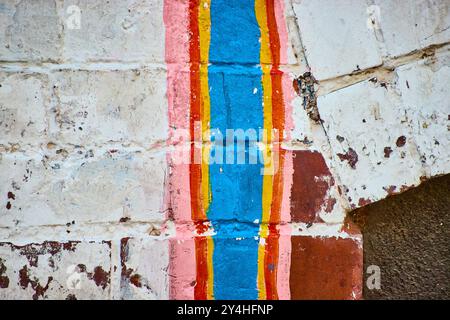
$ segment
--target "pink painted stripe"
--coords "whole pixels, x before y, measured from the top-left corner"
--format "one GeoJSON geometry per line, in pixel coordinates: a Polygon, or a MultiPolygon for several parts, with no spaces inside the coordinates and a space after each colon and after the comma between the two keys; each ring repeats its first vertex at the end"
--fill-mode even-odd
{"type": "Polygon", "coordinates": [[[195,244],[193,238],[188,236],[188,237],[181,236],[179,230],[177,230],[177,237],[170,240],[170,248],[169,255],[170,253],[169,275],[170,275],[169,294],[170,299],[179,300],[193,300],[194,296],[194,286],[196,278],[195,244]]]}
{"type": "Polygon", "coordinates": [[[165,56],[167,67],[167,92],[169,115],[169,133],[168,146],[170,150],[168,158],[171,170],[169,173],[168,193],[166,199],[171,205],[173,217],[178,221],[191,221],[191,217],[190,198],[186,191],[189,190],[189,153],[189,130],[189,104],[190,98],[189,67],[187,63],[189,61],[188,14],[188,1],[165,0],[164,7],[164,20],[166,28],[165,56]]]}
{"type": "Polygon", "coordinates": [[[285,21],[285,7],[284,0],[275,0],[274,8],[275,10],[275,15],[277,22],[278,32],[280,43],[280,64],[286,64],[287,62],[287,46],[288,40],[287,27],[285,21]]]}
{"type": "Polygon", "coordinates": [[[292,227],[288,224],[284,224],[280,226],[279,249],[278,271],[277,276],[277,282],[278,300],[288,300],[291,298],[290,291],[290,281],[291,253],[291,233],[290,228],[292,227]]]}
{"type": "Polygon", "coordinates": [[[188,1],[164,0],[165,44],[165,59],[167,66],[167,87],[169,130],[168,146],[169,150],[167,158],[170,170],[169,175],[169,180],[166,186],[165,200],[170,210],[169,215],[181,224],[177,224],[175,238],[170,240],[170,261],[169,266],[170,282],[169,286],[170,292],[170,299],[194,299],[194,288],[192,284],[196,279],[195,247],[191,231],[187,226],[191,220],[191,212],[189,191],[189,104],[190,98],[189,63],[188,1]]]}
{"type": "MultiPolygon", "coordinates": [[[[277,279],[277,284],[278,298],[281,300],[290,300],[290,284],[289,280],[290,276],[291,248],[291,227],[287,223],[291,221],[290,208],[290,194],[293,177],[293,165],[292,152],[288,151],[285,154],[283,170],[283,191],[281,209],[281,219],[279,245],[279,253],[277,279]]],[[[284,73],[282,77],[282,84],[285,113],[284,131],[284,141],[290,141],[290,132],[293,128],[292,109],[292,102],[295,96],[295,93],[292,87],[292,81],[289,75],[284,73]]],[[[280,45],[280,65],[287,64],[288,35],[285,17],[285,5],[283,0],[275,0],[275,14],[277,22],[280,45]]]]}

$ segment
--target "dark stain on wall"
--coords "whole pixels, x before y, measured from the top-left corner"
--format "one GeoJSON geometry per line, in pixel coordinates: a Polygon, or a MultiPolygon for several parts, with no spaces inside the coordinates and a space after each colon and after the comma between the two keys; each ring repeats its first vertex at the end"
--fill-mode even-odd
{"type": "Polygon", "coordinates": [[[371,265],[378,265],[381,270],[381,290],[367,288],[366,282],[370,274],[364,274],[364,284],[363,295],[364,299],[450,299],[450,174],[425,182],[419,187],[356,210],[350,213],[351,218],[361,227],[363,235],[364,265],[364,271],[371,265]]]}

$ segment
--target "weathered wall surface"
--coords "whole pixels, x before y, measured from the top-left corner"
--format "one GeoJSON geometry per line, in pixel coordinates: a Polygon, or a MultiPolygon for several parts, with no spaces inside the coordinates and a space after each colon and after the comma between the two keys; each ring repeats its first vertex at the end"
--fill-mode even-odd
{"type": "MultiPolygon", "coordinates": [[[[364,240],[364,264],[366,268],[371,265],[379,265],[381,272],[380,290],[371,290],[364,286],[364,299],[450,299],[450,234],[448,226],[450,222],[450,203],[448,195],[450,188],[450,174],[426,182],[418,188],[408,191],[401,195],[383,200],[357,210],[352,214],[352,218],[362,229],[364,240]]],[[[366,273],[365,280],[371,275],[366,273]]]]}
{"type": "Polygon", "coordinates": [[[450,172],[449,142],[450,18],[448,1],[312,1],[132,0],[126,1],[0,0],[0,200],[0,298],[116,299],[219,298],[301,299],[306,298],[356,299],[362,297],[362,238],[358,228],[344,221],[346,212],[411,188],[431,177],[450,172]],[[278,159],[279,170],[271,175],[264,164],[229,165],[178,163],[201,153],[208,154],[211,143],[208,131],[193,145],[197,119],[204,129],[276,129],[284,133],[279,140],[257,141],[261,150],[272,150],[271,159],[278,159]],[[310,70],[317,81],[298,96],[292,80],[310,70]],[[305,110],[317,107],[322,121],[312,121],[305,110]],[[177,153],[183,147],[188,150],[186,158],[177,153]]]}

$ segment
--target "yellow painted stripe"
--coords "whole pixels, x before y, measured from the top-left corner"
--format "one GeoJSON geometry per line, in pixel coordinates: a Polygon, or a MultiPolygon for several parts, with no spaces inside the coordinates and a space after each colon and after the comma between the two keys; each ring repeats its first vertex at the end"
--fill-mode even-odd
{"type": "Polygon", "coordinates": [[[211,199],[211,193],[209,177],[209,161],[210,147],[209,143],[210,137],[210,102],[208,78],[209,46],[210,48],[210,29],[211,25],[210,16],[210,0],[202,0],[199,5],[199,25],[200,47],[200,57],[201,61],[200,70],[201,106],[202,136],[202,153],[203,157],[202,166],[202,179],[201,184],[203,207],[204,211],[207,212],[211,199]]]}
{"type": "Polygon", "coordinates": [[[257,279],[258,291],[258,298],[259,300],[263,300],[267,299],[267,296],[265,286],[264,267],[265,249],[265,245],[260,242],[258,248],[258,275],[257,279]]]}
{"type": "Polygon", "coordinates": [[[262,218],[260,230],[260,237],[261,239],[258,251],[258,279],[259,299],[267,299],[264,273],[265,247],[266,239],[268,235],[268,228],[267,224],[270,219],[270,213],[272,198],[272,192],[273,176],[269,173],[272,156],[271,146],[272,122],[272,86],[270,73],[271,67],[271,57],[269,33],[267,19],[266,0],[255,0],[255,11],[261,34],[260,45],[260,60],[262,71],[263,105],[264,115],[263,126],[264,124],[264,144],[265,148],[263,152],[264,160],[264,169],[262,199],[262,218]]]}
{"type": "Polygon", "coordinates": [[[261,31],[261,43],[260,56],[262,72],[263,104],[263,108],[264,114],[263,118],[264,134],[264,143],[265,147],[264,158],[265,167],[264,165],[263,190],[263,198],[262,205],[263,209],[262,218],[262,223],[269,221],[270,215],[270,209],[272,197],[272,176],[268,174],[268,169],[270,169],[270,161],[272,154],[270,146],[272,130],[272,86],[270,73],[271,67],[271,56],[269,38],[269,33],[267,21],[266,7],[265,0],[255,0],[256,15],[261,31]]]}
{"type": "Polygon", "coordinates": [[[207,263],[208,269],[208,274],[207,295],[207,299],[210,300],[214,299],[214,289],[213,285],[214,283],[213,262],[213,258],[214,242],[212,238],[213,237],[207,237],[208,247],[208,259],[207,263]]]}
{"type": "MultiPolygon", "coordinates": [[[[204,0],[199,3],[199,26],[200,48],[200,79],[201,101],[202,142],[202,178],[201,185],[203,210],[207,213],[211,200],[211,194],[209,174],[210,134],[210,102],[208,78],[209,49],[210,45],[210,30],[211,26],[210,15],[210,0],[204,0]]],[[[207,237],[207,266],[208,272],[207,295],[208,300],[214,299],[214,295],[213,284],[214,284],[213,257],[214,243],[212,237],[207,237]]]]}

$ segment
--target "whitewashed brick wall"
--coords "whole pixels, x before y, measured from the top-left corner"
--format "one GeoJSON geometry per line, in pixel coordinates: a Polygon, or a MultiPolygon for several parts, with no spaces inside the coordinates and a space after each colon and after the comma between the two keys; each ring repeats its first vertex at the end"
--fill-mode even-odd
{"type": "MultiPolygon", "coordinates": [[[[0,299],[54,299],[127,299],[131,298],[168,299],[169,238],[175,234],[172,221],[168,220],[164,198],[168,172],[166,157],[168,127],[163,10],[163,0],[32,0],[0,0],[0,266],[1,274],[0,299]],[[81,8],[81,29],[69,29],[67,9],[71,4],[81,8]],[[74,274],[79,275],[80,289],[72,282],[74,274]]],[[[337,184],[334,194],[341,204],[324,222],[333,225],[341,224],[347,211],[418,185],[422,180],[450,172],[449,130],[450,122],[450,3],[446,1],[285,0],[290,44],[288,62],[283,69],[294,77],[310,68],[318,81],[318,106],[324,125],[317,125],[307,119],[298,99],[294,100],[292,142],[287,148],[301,150],[306,135],[324,155],[337,184]],[[353,165],[345,158],[351,148],[358,157],[353,165]]]]}

